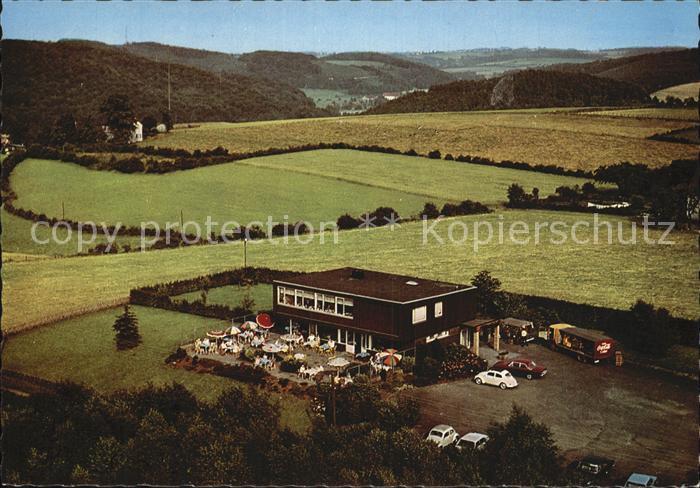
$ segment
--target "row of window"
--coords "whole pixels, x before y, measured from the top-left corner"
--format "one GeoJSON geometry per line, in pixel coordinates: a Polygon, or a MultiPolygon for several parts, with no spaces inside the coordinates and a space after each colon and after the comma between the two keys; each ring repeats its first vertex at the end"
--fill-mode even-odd
{"type": "MultiPolygon", "coordinates": [[[[321,293],[311,292],[304,290],[278,287],[278,304],[296,308],[311,310],[318,312],[350,318],[354,317],[353,316],[354,303],[352,299],[321,293]]],[[[418,324],[427,321],[427,305],[413,308],[412,315],[412,324],[418,324]]],[[[439,319],[443,314],[443,301],[434,303],[434,317],[439,319]]]]}
{"type": "MultiPolygon", "coordinates": [[[[427,305],[414,308],[412,312],[412,323],[416,324],[427,321],[427,305]]],[[[434,304],[434,317],[437,318],[443,316],[443,302],[439,301],[434,304]]]]}
{"type": "Polygon", "coordinates": [[[353,312],[354,304],[352,299],[320,293],[316,293],[298,289],[293,289],[282,287],[278,287],[278,304],[297,308],[311,310],[317,312],[351,318],[353,317],[353,312]]]}

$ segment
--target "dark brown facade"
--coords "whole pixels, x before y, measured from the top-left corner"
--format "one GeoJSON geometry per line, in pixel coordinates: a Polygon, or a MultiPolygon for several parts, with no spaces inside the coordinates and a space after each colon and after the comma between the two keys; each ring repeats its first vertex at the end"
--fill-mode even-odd
{"type": "Polygon", "coordinates": [[[382,347],[410,348],[437,340],[459,340],[460,324],[474,318],[476,314],[475,289],[471,287],[364,270],[343,269],[312,273],[284,281],[274,281],[273,286],[274,311],[278,323],[292,322],[326,338],[330,338],[343,345],[351,352],[378,349],[382,347]]]}

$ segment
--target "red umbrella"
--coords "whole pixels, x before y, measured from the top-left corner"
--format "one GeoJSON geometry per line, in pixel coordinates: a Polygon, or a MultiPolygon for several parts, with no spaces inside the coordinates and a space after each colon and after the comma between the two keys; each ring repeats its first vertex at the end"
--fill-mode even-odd
{"type": "Polygon", "coordinates": [[[271,318],[269,314],[265,313],[261,313],[256,316],[256,322],[261,328],[266,329],[271,329],[274,325],[271,318]]]}
{"type": "Polygon", "coordinates": [[[383,357],[382,361],[385,365],[389,366],[394,367],[398,365],[401,359],[401,355],[396,354],[392,352],[383,357]]]}

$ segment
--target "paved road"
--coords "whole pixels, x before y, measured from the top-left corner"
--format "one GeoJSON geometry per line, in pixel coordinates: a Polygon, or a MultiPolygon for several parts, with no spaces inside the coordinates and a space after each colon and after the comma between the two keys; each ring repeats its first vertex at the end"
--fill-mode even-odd
{"type": "Polygon", "coordinates": [[[698,469],[698,406],[697,385],[692,382],[653,372],[633,368],[582,364],[568,356],[537,345],[526,347],[511,346],[511,357],[521,353],[548,367],[549,371],[544,379],[531,381],[519,378],[519,388],[503,391],[495,387],[478,386],[469,380],[465,380],[410,390],[406,393],[417,399],[422,407],[422,417],[418,428],[422,434],[438,423],[451,424],[460,434],[472,431],[484,432],[490,423],[506,420],[514,403],[524,407],[534,419],[549,426],[557,443],[567,460],[590,453],[607,456],[618,461],[613,478],[625,479],[632,470],[657,475],[664,484],[683,481],[689,471],[698,469]]]}

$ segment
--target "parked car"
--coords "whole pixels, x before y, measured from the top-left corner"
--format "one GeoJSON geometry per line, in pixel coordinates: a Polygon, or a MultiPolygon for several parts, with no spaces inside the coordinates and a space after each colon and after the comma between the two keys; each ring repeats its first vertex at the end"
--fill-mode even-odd
{"type": "Polygon", "coordinates": [[[465,449],[475,449],[480,450],[484,448],[489,439],[489,437],[484,434],[472,432],[464,435],[458,440],[456,444],[456,448],[460,450],[465,449]]]}
{"type": "Polygon", "coordinates": [[[651,487],[656,486],[657,477],[649,475],[636,473],[632,473],[627,480],[624,486],[626,488],[651,487]]]}
{"type": "Polygon", "coordinates": [[[455,429],[448,425],[441,424],[432,428],[428,434],[426,440],[433,442],[442,448],[452,444],[459,438],[459,434],[455,430],[455,429]]]}
{"type": "Polygon", "coordinates": [[[475,383],[479,385],[483,384],[497,386],[503,390],[510,388],[514,388],[518,386],[516,379],[506,370],[499,371],[489,370],[477,374],[474,379],[475,383]]]}
{"type": "Polygon", "coordinates": [[[615,461],[604,457],[590,455],[572,463],[573,473],[573,477],[577,484],[588,485],[601,485],[610,475],[615,464],[615,461]]]}
{"type": "Polygon", "coordinates": [[[542,378],[547,373],[547,369],[543,366],[537,364],[530,359],[521,357],[510,360],[503,360],[499,361],[492,366],[492,369],[497,370],[508,370],[512,375],[525,377],[529,380],[536,378],[542,378]]]}

